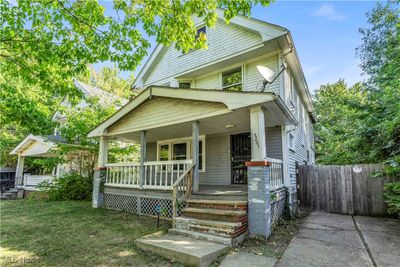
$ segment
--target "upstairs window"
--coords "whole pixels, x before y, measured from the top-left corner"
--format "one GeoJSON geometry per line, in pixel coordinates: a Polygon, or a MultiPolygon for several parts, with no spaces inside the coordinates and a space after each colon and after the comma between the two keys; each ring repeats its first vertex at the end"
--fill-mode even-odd
{"type": "Polygon", "coordinates": [[[207,35],[206,34],[206,26],[204,26],[199,28],[198,27],[197,32],[195,38],[198,39],[201,34],[207,35]]]}
{"type": "Polygon", "coordinates": [[[222,89],[225,91],[242,91],[242,68],[240,67],[222,73],[222,89]]]}
{"type": "Polygon", "coordinates": [[[183,89],[187,89],[191,88],[191,83],[189,82],[179,82],[179,88],[183,89]]]}

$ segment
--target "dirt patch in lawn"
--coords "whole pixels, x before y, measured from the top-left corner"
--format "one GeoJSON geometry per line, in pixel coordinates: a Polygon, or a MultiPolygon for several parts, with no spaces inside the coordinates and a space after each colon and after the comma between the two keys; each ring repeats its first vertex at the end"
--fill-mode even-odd
{"type": "Polygon", "coordinates": [[[302,219],[308,215],[308,211],[301,210],[296,217],[291,220],[283,220],[274,227],[273,232],[271,236],[267,241],[263,240],[255,239],[246,239],[237,250],[245,252],[251,253],[262,256],[271,257],[278,259],[282,256],[283,253],[286,249],[289,243],[292,238],[297,232],[301,223],[302,219]]]}

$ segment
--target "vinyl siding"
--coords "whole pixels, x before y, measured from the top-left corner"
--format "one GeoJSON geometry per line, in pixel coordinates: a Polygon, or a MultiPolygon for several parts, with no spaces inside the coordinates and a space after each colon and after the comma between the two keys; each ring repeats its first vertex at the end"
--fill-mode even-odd
{"type": "Polygon", "coordinates": [[[200,184],[217,185],[229,185],[231,181],[230,174],[230,135],[225,135],[223,136],[218,136],[206,137],[206,172],[200,174],[200,184]]]}
{"type": "Polygon", "coordinates": [[[281,128],[279,127],[269,127],[267,128],[266,129],[266,149],[267,157],[278,159],[282,159],[282,141],[281,128]]]}
{"type": "Polygon", "coordinates": [[[286,134],[287,139],[290,133],[294,135],[294,150],[288,148],[288,155],[289,163],[288,163],[290,182],[291,186],[295,187],[297,183],[296,180],[296,161],[299,165],[310,164],[315,164],[315,154],[313,148],[314,144],[313,143],[313,125],[305,109],[305,106],[302,100],[298,94],[298,91],[296,85],[292,80],[292,77],[290,71],[285,71],[284,77],[285,83],[285,93],[287,105],[290,106],[291,102],[295,107],[294,114],[298,122],[297,128],[296,126],[294,130],[286,134]],[[309,160],[307,157],[307,149],[310,154],[309,160]]]}
{"type": "Polygon", "coordinates": [[[207,50],[195,50],[185,54],[175,49],[173,45],[163,49],[165,49],[161,56],[157,59],[157,63],[153,68],[147,78],[145,77],[143,84],[145,86],[156,83],[160,80],[175,76],[180,73],[187,71],[194,68],[223,58],[254,46],[261,43],[261,36],[257,33],[233,24],[227,25],[225,22],[218,20],[214,29],[212,29],[207,27],[206,32],[207,36],[208,48],[207,50]]]}
{"type": "MultiPolygon", "coordinates": [[[[258,65],[262,65],[267,67],[271,69],[275,72],[275,76],[279,73],[278,58],[277,54],[275,56],[253,62],[245,65],[245,70],[244,85],[245,83],[244,91],[258,91],[262,90],[262,84],[263,78],[258,71],[256,67],[258,65]]],[[[273,92],[279,94],[280,92],[279,79],[277,79],[271,84],[267,85],[265,91],[269,92],[273,92]]]]}

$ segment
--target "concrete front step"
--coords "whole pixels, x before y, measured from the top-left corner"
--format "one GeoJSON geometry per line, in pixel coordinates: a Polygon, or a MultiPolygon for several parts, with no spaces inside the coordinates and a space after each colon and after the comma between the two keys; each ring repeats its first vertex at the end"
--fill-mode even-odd
{"type": "Polygon", "coordinates": [[[181,217],[175,220],[175,229],[194,231],[209,234],[220,236],[228,238],[235,238],[247,229],[247,223],[237,222],[212,221],[181,217]]]}
{"type": "Polygon", "coordinates": [[[228,247],[224,245],[212,242],[197,239],[181,235],[167,234],[159,236],[147,237],[135,240],[135,244],[141,249],[145,251],[154,253],[169,259],[172,259],[183,264],[204,267],[210,266],[218,257],[222,253],[228,249],[228,247]]]}
{"type": "Polygon", "coordinates": [[[244,240],[247,235],[247,231],[239,236],[235,238],[225,237],[217,235],[200,232],[189,230],[180,229],[172,228],[174,229],[169,229],[169,233],[177,235],[180,235],[193,238],[200,240],[205,240],[221,244],[232,247],[236,247],[237,246],[244,240]]]}

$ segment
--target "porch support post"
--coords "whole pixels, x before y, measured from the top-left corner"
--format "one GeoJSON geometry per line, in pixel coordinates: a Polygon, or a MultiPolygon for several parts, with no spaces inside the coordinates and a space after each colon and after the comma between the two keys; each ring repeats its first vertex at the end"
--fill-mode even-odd
{"type": "Polygon", "coordinates": [[[263,160],[267,157],[266,148],[265,122],[264,112],[261,105],[250,107],[250,117],[251,139],[251,161],[258,161],[263,160]]]}
{"type": "Polygon", "coordinates": [[[141,140],[140,159],[140,173],[139,188],[142,189],[143,187],[145,176],[145,168],[144,164],[146,160],[146,149],[147,151],[146,144],[146,131],[141,131],[141,140]]]}
{"type": "Polygon", "coordinates": [[[108,137],[106,136],[100,136],[99,141],[99,150],[98,163],[98,167],[100,168],[105,167],[106,163],[107,165],[108,155],[108,137]]]}
{"type": "Polygon", "coordinates": [[[94,172],[93,186],[92,199],[92,208],[98,208],[103,205],[104,197],[104,185],[106,178],[107,170],[106,166],[108,158],[108,136],[100,136],[99,141],[99,149],[98,162],[98,166],[94,172]]]}
{"type": "Polygon", "coordinates": [[[193,171],[193,192],[198,192],[199,190],[199,167],[198,163],[199,153],[199,121],[193,121],[192,126],[192,159],[195,165],[193,171]]]}
{"type": "Polygon", "coordinates": [[[18,154],[18,160],[16,168],[15,179],[15,186],[21,186],[23,185],[22,180],[23,182],[23,177],[24,161],[25,157],[20,154],[18,154]]]}

